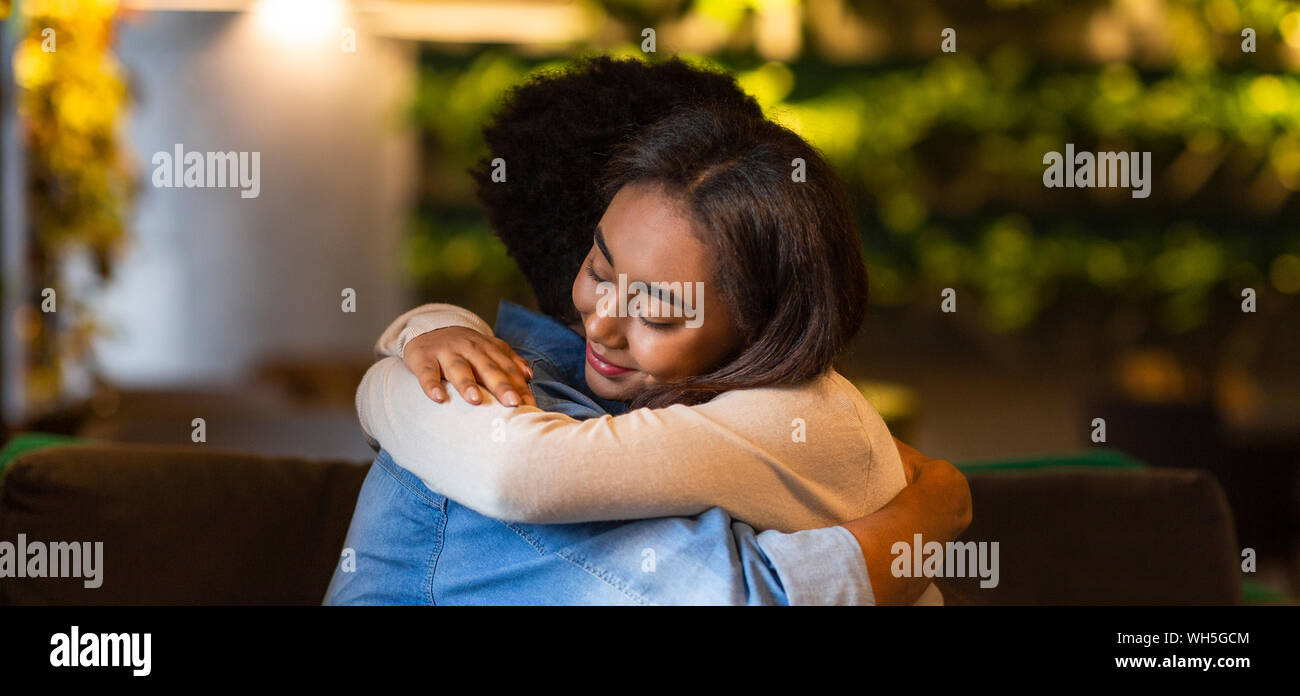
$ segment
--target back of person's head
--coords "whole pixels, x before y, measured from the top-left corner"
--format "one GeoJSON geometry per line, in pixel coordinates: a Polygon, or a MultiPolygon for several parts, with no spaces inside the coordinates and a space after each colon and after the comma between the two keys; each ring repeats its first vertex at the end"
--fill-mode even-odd
{"type": "Polygon", "coordinates": [[[787,128],[751,114],[713,105],[682,108],[651,124],[617,150],[602,175],[603,200],[610,200],[622,187],[636,183],[656,183],[690,215],[693,231],[716,258],[713,281],[742,337],[738,354],[712,372],[642,393],[633,406],[660,406],[673,403],[698,403],[730,389],[796,384],[825,372],[861,326],[865,315],[868,286],[861,246],[848,196],[834,170],[812,146],[787,128]]]}
{"type": "Polygon", "coordinates": [[[490,224],[533,289],[541,311],[571,324],[578,319],[571,301],[571,285],[591,244],[593,231],[608,202],[596,181],[616,147],[645,127],[682,105],[706,104],[762,118],[761,108],[728,74],[693,67],[676,58],[656,63],[602,56],[582,60],[562,72],[541,74],[512,89],[483,133],[489,152],[470,172],[490,224]],[[498,157],[506,160],[506,182],[493,182],[491,160],[498,157]]]}

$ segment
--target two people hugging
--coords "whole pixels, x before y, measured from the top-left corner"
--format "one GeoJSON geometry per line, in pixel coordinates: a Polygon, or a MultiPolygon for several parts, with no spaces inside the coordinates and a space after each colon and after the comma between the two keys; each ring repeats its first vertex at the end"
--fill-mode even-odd
{"type": "Polygon", "coordinates": [[[890,549],[896,541],[955,539],[970,522],[970,495],[964,478],[947,462],[931,460],[893,438],[877,412],[832,364],[864,322],[868,280],[851,208],[832,167],[800,136],[768,120],[730,76],[671,60],[655,64],[599,56],[517,86],[484,132],[489,152],[472,173],[489,221],[533,288],[541,313],[503,301],[494,328],[467,310],[444,304],[423,305],[399,317],[378,340],[382,359],[368,371],[357,393],[362,429],[380,450],[361,491],[345,544],[355,561],[337,568],[324,602],[333,604],[943,604],[941,592],[925,577],[895,577],[890,549]],[[610,287],[655,289],[636,298],[633,312],[608,302],[610,287]],[[493,181],[491,161],[507,161],[507,181],[493,181]]]}

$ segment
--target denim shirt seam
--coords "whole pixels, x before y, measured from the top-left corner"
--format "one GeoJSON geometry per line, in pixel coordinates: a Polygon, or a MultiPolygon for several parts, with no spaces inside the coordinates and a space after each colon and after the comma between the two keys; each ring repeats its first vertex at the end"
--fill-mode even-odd
{"type": "Polygon", "coordinates": [[[627,587],[627,582],[620,579],[616,582],[606,575],[617,577],[605,569],[589,564],[585,559],[580,559],[562,550],[554,552],[556,556],[565,560],[614,589],[618,592],[639,605],[655,605],[652,601],[627,587]]]}
{"type": "Polygon", "coordinates": [[[524,530],[516,523],[510,522],[506,522],[498,520],[498,522],[509,529],[521,538],[532,547],[541,555],[546,555],[547,551],[544,544],[538,539],[524,530]]]}
{"type": "Polygon", "coordinates": [[[426,592],[429,606],[437,606],[438,604],[435,598],[434,585],[436,577],[436,573],[442,551],[445,545],[445,532],[448,520],[448,512],[445,508],[439,518],[436,542],[430,553],[429,566],[426,582],[426,592]]]}
{"type": "Polygon", "coordinates": [[[392,462],[390,467],[391,458],[387,458],[389,462],[385,462],[386,457],[376,457],[375,464],[382,466],[398,483],[431,506],[437,509],[445,515],[446,514],[445,499],[437,500],[433,499],[411,484],[391,467],[400,466],[392,462]]]}

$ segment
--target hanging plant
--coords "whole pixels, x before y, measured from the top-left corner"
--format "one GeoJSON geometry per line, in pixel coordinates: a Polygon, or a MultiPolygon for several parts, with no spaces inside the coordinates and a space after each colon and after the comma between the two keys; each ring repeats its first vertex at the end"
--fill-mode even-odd
{"type": "Polygon", "coordinates": [[[28,0],[15,8],[24,38],[17,44],[13,64],[26,165],[27,222],[25,303],[16,323],[25,348],[24,391],[29,410],[38,411],[56,403],[64,391],[63,377],[71,366],[85,364],[96,328],[82,298],[63,292],[62,271],[71,254],[87,254],[99,283],[110,278],[114,257],[125,236],[125,219],[135,189],[118,133],[128,98],[122,69],[111,52],[117,0],[85,0],[73,3],[50,0],[28,0]]]}

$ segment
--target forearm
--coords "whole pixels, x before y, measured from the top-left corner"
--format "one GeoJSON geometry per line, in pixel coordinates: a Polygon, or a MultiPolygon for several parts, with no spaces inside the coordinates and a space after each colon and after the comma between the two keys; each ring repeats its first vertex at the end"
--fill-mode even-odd
{"type": "Polygon", "coordinates": [[[414,473],[430,488],[488,516],[504,519],[501,497],[494,484],[497,470],[489,466],[475,466],[500,455],[501,421],[510,410],[493,402],[480,406],[469,405],[454,394],[449,404],[437,404],[424,395],[416,377],[394,356],[377,361],[367,372],[358,389],[356,403],[360,424],[367,437],[376,441],[403,467],[414,473]]]}
{"type": "MultiPolygon", "coordinates": [[[[779,411],[783,394],[728,394],[700,407],[675,406],[662,409],[641,409],[616,417],[607,416],[581,421],[529,407],[505,408],[490,400],[482,406],[472,406],[455,396],[446,404],[433,403],[421,390],[417,380],[396,358],[386,358],[370,369],[358,392],[358,409],[364,429],[402,465],[418,475],[430,488],[486,515],[506,520],[555,523],[693,515],[716,505],[760,529],[794,530],[821,527],[851,516],[837,513],[860,499],[839,491],[853,489],[791,469],[791,457],[773,458],[775,448],[753,434],[779,439],[779,425],[789,421],[779,411]],[[771,424],[741,417],[757,411],[769,412],[771,424]]],[[[846,478],[860,472],[860,466],[838,462],[814,449],[797,453],[846,478]]]]}
{"type": "MultiPolygon", "coordinates": [[[[438,382],[407,390],[401,368],[388,367],[382,387],[368,376],[357,396],[364,426],[397,460],[437,491],[492,517],[537,523],[590,521],[694,514],[716,505],[761,530],[790,531],[823,527],[880,507],[903,482],[890,479],[892,447],[878,449],[880,436],[889,439],[883,421],[871,428],[852,404],[844,405],[842,392],[853,387],[833,374],[793,389],[736,390],[699,406],[644,409],[582,421],[530,409],[504,410],[491,403],[469,411],[458,400],[436,405],[424,393],[438,382]],[[786,429],[795,417],[805,420],[821,434],[809,442],[792,438],[786,429]],[[871,477],[873,465],[886,473],[871,477]],[[868,479],[876,488],[863,491],[868,479]]],[[[418,333],[457,325],[484,332],[487,326],[470,312],[450,305],[425,305],[400,316],[379,339],[380,351],[396,355],[418,333]]]]}
{"type": "Polygon", "coordinates": [[[932,580],[918,574],[914,577],[897,577],[892,572],[894,544],[901,541],[911,546],[915,541],[914,536],[919,533],[924,541],[945,542],[955,540],[971,522],[971,510],[969,488],[963,475],[946,461],[932,460],[918,468],[917,478],[883,508],[871,515],[842,524],[857,540],[867,567],[876,603],[884,605],[910,605],[918,599],[932,580]]]}
{"type": "MultiPolygon", "coordinates": [[[[484,405],[470,405],[454,394],[446,404],[435,404],[424,395],[415,376],[396,358],[384,358],[367,372],[358,391],[357,406],[363,429],[393,455],[394,460],[420,477],[430,488],[488,516],[506,520],[548,523],[641,518],[696,514],[713,505],[704,501],[709,489],[697,479],[706,455],[699,451],[684,459],[658,455],[653,436],[641,429],[620,427],[609,416],[580,422],[561,414],[543,412],[531,407],[505,408],[489,397],[484,405]]],[[[634,418],[657,418],[647,410],[634,418]]]]}

